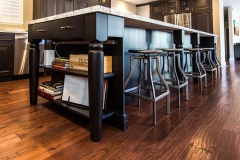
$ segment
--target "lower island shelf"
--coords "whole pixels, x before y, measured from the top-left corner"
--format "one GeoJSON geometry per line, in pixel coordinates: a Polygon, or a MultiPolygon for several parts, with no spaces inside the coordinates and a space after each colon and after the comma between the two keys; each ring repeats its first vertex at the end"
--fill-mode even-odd
{"type": "MultiPolygon", "coordinates": [[[[40,95],[38,95],[54,103],[55,104],[56,104],[61,107],[66,109],[79,115],[88,119],[89,117],[89,109],[87,108],[81,107],[67,103],[68,102],[63,101],[60,99],[54,100],[50,100],[40,95]]],[[[108,110],[103,110],[102,119],[105,119],[115,114],[116,112],[116,110],[106,109],[108,110]]]]}

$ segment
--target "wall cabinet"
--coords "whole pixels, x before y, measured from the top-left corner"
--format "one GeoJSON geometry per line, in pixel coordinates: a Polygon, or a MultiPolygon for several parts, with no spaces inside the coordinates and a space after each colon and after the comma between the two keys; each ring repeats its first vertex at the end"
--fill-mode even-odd
{"type": "Polygon", "coordinates": [[[0,37],[0,77],[7,76],[12,76],[13,74],[14,55],[14,34],[8,33],[10,34],[2,34],[1,32],[0,37]]]}
{"type": "Polygon", "coordinates": [[[210,11],[204,11],[200,12],[193,12],[192,15],[193,19],[192,17],[192,28],[194,28],[194,29],[210,33],[214,32],[213,31],[212,16],[212,12],[210,11]]]}
{"type": "Polygon", "coordinates": [[[212,0],[191,0],[191,5],[192,11],[196,11],[207,10],[211,10],[212,8],[212,0]]]}
{"type": "Polygon", "coordinates": [[[158,3],[154,3],[150,5],[150,18],[156,19],[160,19],[159,18],[164,16],[164,12],[165,4],[164,2],[156,2],[158,3]]]}
{"type": "Polygon", "coordinates": [[[169,0],[171,1],[166,1],[165,4],[165,15],[174,14],[179,12],[179,11],[178,7],[179,9],[178,4],[178,0],[169,0]]]}
{"type": "Polygon", "coordinates": [[[191,0],[179,0],[179,13],[187,13],[191,12],[190,8],[191,8],[190,4],[191,0]]]}
{"type": "Polygon", "coordinates": [[[164,21],[164,16],[167,15],[175,14],[188,13],[192,13],[192,28],[195,29],[206,32],[213,33],[212,14],[212,0],[167,0],[163,1],[151,3],[150,4],[150,18],[162,21],[164,21]]]}
{"type": "Polygon", "coordinates": [[[111,0],[102,0],[102,1],[101,5],[98,0],[34,0],[33,3],[33,19],[37,19],[63,13],[75,10],[93,6],[98,5],[100,5],[107,7],[111,8],[111,0]]]}

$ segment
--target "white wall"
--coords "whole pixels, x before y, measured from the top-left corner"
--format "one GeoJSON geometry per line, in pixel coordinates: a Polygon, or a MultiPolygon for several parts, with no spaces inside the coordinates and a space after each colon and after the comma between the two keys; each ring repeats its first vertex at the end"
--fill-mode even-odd
{"type": "Polygon", "coordinates": [[[130,12],[134,13],[135,15],[136,13],[136,5],[132,4],[119,0],[112,0],[111,2],[111,6],[112,8],[116,8],[130,12]]]}
{"type": "MultiPolygon", "coordinates": [[[[238,22],[238,28],[240,28],[239,24],[240,26],[240,15],[239,11],[235,11],[233,8],[232,17],[232,24],[234,19],[235,20],[238,22]]],[[[240,33],[239,36],[233,34],[233,43],[240,43],[240,33]]]]}
{"type": "Polygon", "coordinates": [[[224,29],[224,13],[223,8],[224,10],[223,4],[223,0],[213,0],[212,2],[213,10],[212,8],[213,18],[213,34],[214,34],[218,35],[217,42],[217,48],[219,48],[218,53],[218,58],[221,62],[222,66],[224,66],[226,65],[225,58],[225,46],[224,29]]]}
{"type": "Polygon", "coordinates": [[[144,17],[150,18],[150,6],[148,5],[144,6],[138,7],[136,9],[136,14],[144,17]]]}

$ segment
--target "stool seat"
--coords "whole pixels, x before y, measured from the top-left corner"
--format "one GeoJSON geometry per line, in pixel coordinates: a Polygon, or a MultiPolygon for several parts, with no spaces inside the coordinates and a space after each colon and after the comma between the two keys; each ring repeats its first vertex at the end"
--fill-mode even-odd
{"type": "Polygon", "coordinates": [[[185,50],[181,48],[170,48],[168,49],[164,48],[166,49],[161,49],[162,51],[167,52],[180,52],[185,50]]]}
{"type": "Polygon", "coordinates": [[[210,51],[214,50],[214,48],[201,48],[206,51],[210,51]]]}
{"type": "Polygon", "coordinates": [[[159,50],[141,50],[135,49],[137,50],[133,49],[130,49],[132,50],[128,50],[128,52],[134,53],[145,54],[149,54],[160,53],[163,51],[159,50]]]}
{"type": "Polygon", "coordinates": [[[184,50],[193,52],[196,51],[194,52],[198,51],[202,51],[204,49],[200,48],[184,48],[184,50]]]}
{"type": "Polygon", "coordinates": [[[139,54],[141,55],[133,55],[129,57],[131,57],[130,64],[130,71],[128,76],[124,84],[125,89],[124,93],[126,96],[130,96],[136,98],[138,98],[138,106],[140,106],[140,99],[142,99],[147,100],[152,102],[153,110],[153,125],[156,125],[156,101],[164,97],[166,97],[167,105],[166,104],[167,110],[167,114],[170,114],[170,93],[169,88],[160,72],[159,68],[160,64],[159,55],[157,55],[157,53],[161,53],[161,51],[153,50],[129,50],[129,52],[139,54]],[[140,68],[138,80],[138,85],[130,88],[126,89],[126,87],[129,81],[132,76],[134,68],[134,60],[139,60],[140,62],[140,68]],[[162,87],[159,85],[154,84],[152,74],[152,65],[151,67],[152,60],[156,60],[156,66],[157,74],[159,77],[164,87],[164,89],[160,88],[162,87]],[[142,66],[142,60],[144,64],[144,78],[145,82],[150,82],[148,83],[144,83],[148,85],[143,85],[143,86],[140,84],[142,71],[141,72],[142,66]],[[154,87],[156,86],[160,86],[161,87],[154,87]],[[145,92],[140,92],[143,90],[145,92]],[[149,75],[146,74],[148,73],[149,75]]]}

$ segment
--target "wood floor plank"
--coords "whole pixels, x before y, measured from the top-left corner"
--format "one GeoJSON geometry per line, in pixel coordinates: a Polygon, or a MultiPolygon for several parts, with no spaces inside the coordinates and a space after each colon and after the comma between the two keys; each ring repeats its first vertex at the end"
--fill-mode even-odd
{"type": "Polygon", "coordinates": [[[164,139],[164,141],[157,146],[154,150],[148,154],[147,159],[160,159],[158,158],[165,159],[177,159],[178,156],[188,143],[191,138],[198,129],[206,119],[207,117],[207,115],[202,115],[194,112],[188,116],[168,137],[164,139]]]}
{"type": "Polygon", "coordinates": [[[240,158],[240,134],[239,134],[232,132],[224,130],[223,130],[220,137],[218,145],[217,145],[215,150],[211,158],[211,160],[239,160],[240,158]]]}
{"type": "MultiPolygon", "coordinates": [[[[228,118],[230,113],[230,111],[224,110],[219,106],[223,104],[219,103],[217,105],[213,104],[214,108],[211,114],[202,125],[194,135],[187,146],[179,156],[179,160],[186,159],[190,159],[199,160],[203,159],[205,160],[209,160],[217,145],[219,137],[224,125],[228,118]]],[[[230,106],[224,106],[228,108],[230,106]]]]}

